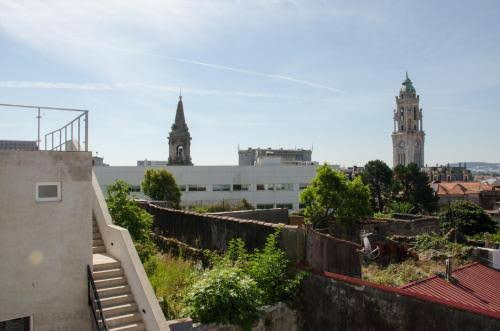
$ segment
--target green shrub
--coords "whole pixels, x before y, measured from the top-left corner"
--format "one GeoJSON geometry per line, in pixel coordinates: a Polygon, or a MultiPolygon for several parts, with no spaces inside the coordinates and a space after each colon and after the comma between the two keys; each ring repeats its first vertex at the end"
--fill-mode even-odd
{"type": "Polygon", "coordinates": [[[134,241],[142,241],[150,238],[149,234],[151,230],[152,222],[152,216],[143,209],[138,206],[135,201],[130,198],[128,194],[130,189],[127,183],[121,180],[118,180],[107,188],[107,193],[108,195],[106,199],[107,205],[114,224],[126,228],[134,241]]]}
{"type": "Polygon", "coordinates": [[[386,211],[391,214],[397,213],[406,214],[411,214],[415,212],[415,208],[411,203],[404,201],[393,201],[387,206],[386,211]]]}
{"type": "Polygon", "coordinates": [[[462,234],[471,236],[479,233],[490,232],[494,233],[497,229],[496,224],[482,208],[473,202],[462,200],[452,201],[448,206],[443,207],[439,215],[442,231],[446,232],[455,227],[462,234]]]}
{"type": "Polygon", "coordinates": [[[238,267],[226,267],[221,268],[217,267],[206,272],[201,279],[194,284],[188,294],[185,302],[187,307],[186,314],[195,320],[202,323],[233,324],[238,324],[249,330],[251,325],[259,316],[259,308],[261,304],[260,300],[261,294],[256,282],[249,276],[242,272],[242,269],[238,267]]]}
{"type": "Polygon", "coordinates": [[[499,230],[498,228],[496,233],[486,233],[488,232],[476,234],[472,236],[469,236],[469,238],[476,240],[487,241],[496,243],[500,243],[500,228],[499,230]]]}
{"type": "Polygon", "coordinates": [[[299,288],[300,282],[304,275],[303,273],[299,273],[294,276],[289,272],[290,264],[285,252],[278,247],[278,240],[279,230],[267,237],[265,247],[261,250],[256,250],[254,254],[250,257],[248,268],[248,273],[257,283],[262,292],[262,302],[267,305],[275,303],[279,301],[291,301],[296,297],[299,288]]]}
{"type": "Polygon", "coordinates": [[[262,305],[269,305],[281,301],[292,303],[297,298],[301,281],[305,274],[304,272],[295,273],[285,253],[278,246],[279,229],[277,232],[268,236],[264,248],[249,254],[242,239],[234,239],[229,242],[227,250],[222,256],[212,252],[207,252],[213,269],[205,273],[200,281],[196,283],[188,296],[187,303],[190,316],[204,323],[235,323],[246,326],[257,317],[257,313],[262,305]],[[245,285],[245,291],[239,293],[237,287],[245,285]],[[249,302],[254,306],[250,308],[246,306],[249,302]],[[229,291],[236,291],[228,295],[224,294],[229,291]],[[250,295],[252,296],[252,300],[248,301],[250,295]],[[235,308],[226,308],[233,305],[235,308]],[[221,293],[215,293],[219,289],[221,293]],[[246,313],[242,315],[242,313],[246,309],[246,313]]]}

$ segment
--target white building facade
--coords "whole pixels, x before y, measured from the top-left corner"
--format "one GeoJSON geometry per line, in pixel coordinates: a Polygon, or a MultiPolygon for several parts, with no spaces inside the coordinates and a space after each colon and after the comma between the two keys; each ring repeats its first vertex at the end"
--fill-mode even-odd
{"type": "MultiPolygon", "coordinates": [[[[173,174],[182,192],[181,205],[186,206],[209,205],[223,201],[234,202],[245,199],[258,208],[264,209],[271,208],[286,208],[295,210],[300,208],[299,199],[300,192],[306,187],[315,176],[317,166],[313,165],[296,166],[284,165],[272,165],[268,166],[178,166],[156,167],[165,169],[173,174]]],[[[135,196],[143,197],[140,185],[146,170],[151,167],[118,166],[96,167],[94,170],[102,190],[106,192],[107,186],[111,185],[118,179],[122,179],[130,185],[135,196]]]]}

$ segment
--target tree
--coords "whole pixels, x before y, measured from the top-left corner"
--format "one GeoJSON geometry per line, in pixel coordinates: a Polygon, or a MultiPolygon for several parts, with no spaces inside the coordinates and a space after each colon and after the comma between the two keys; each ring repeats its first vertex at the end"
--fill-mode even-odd
{"type": "Polygon", "coordinates": [[[328,221],[333,220],[339,223],[347,224],[353,226],[354,222],[370,215],[371,215],[370,200],[370,190],[368,186],[363,184],[361,178],[357,177],[350,182],[343,173],[332,169],[331,167],[326,164],[318,167],[316,175],[309,186],[303,190],[300,196],[301,203],[305,205],[304,213],[310,220],[314,228],[327,227],[328,221]]]}
{"type": "Polygon", "coordinates": [[[496,231],[496,224],[484,210],[484,209],[472,202],[464,200],[457,200],[452,202],[448,205],[444,206],[439,214],[442,232],[447,232],[452,228],[454,228],[464,235],[473,235],[486,232],[492,233],[496,231]]]}
{"type": "Polygon", "coordinates": [[[107,205],[114,224],[126,228],[130,234],[135,243],[138,254],[143,262],[147,260],[156,250],[149,234],[153,223],[151,215],[143,209],[138,206],[129,196],[130,189],[127,183],[121,180],[117,180],[114,184],[110,185],[107,190],[108,195],[106,199],[107,205]]]}
{"type": "Polygon", "coordinates": [[[370,187],[371,195],[371,204],[374,211],[383,212],[385,207],[392,197],[392,179],[393,173],[386,163],[380,160],[374,160],[368,162],[365,166],[361,176],[363,183],[370,187]]]}
{"type": "Polygon", "coordinates": [[[144,193],[149,197],[154,200],[161,201],[167,201],[171,207],[175,208],[179,208],[181,193],[176,183],[175,179],[171,173],[164,169],[148,169],[145,174],[144,179],[141,184],[144,193]]]}
{"type": "Polygon", "coordinates": [[[427,212],[429,213],[437,210],[437,205],[438,197],[430,186],[428,176],[422,171],[418,167],[415,163],[411,163],[407,166],[399,165],[394,168],[394,182],[395,194],[400,201],[408,202],[413,205],[415,212],[427,212]]]}

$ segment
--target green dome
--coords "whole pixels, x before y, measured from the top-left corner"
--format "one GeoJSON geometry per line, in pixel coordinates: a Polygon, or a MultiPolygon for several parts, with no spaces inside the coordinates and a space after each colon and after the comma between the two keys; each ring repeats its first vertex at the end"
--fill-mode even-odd
{"type": "Polygon", "coordinates": [[[416,93],[416,91],[411,81],[408,76],[408,73],[406,73],[406,78],[404,82],[403,81],[402,86],[400,90],[401,93],[412,93],[412,94],[416,93]]]}

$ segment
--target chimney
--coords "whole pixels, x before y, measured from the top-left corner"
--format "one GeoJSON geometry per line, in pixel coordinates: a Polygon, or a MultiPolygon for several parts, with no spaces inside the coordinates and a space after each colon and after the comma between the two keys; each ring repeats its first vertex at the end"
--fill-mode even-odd
{"type": "Polygon", "coordinates": [[[453,269],[452,262],[452,257],[448,257],[446,260],[446,267],[445,278],[447,281],[451,281],[452,279],[452,273],[453,269]]]}

